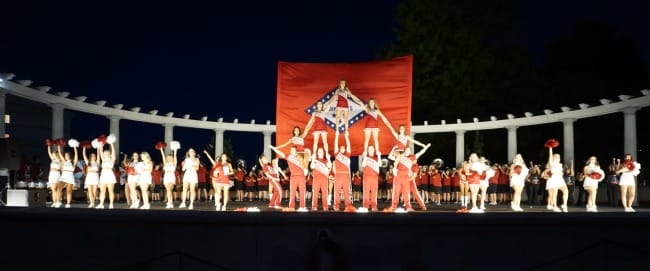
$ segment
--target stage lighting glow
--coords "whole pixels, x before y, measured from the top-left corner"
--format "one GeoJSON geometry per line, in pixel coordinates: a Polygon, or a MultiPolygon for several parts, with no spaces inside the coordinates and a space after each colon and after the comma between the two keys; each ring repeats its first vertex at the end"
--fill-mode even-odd
{"type": "Polygon", "coordinates": [[[405,209],[401,207],[397,208],[394,210],[394,213],[407,213],[409,212],[405,209]]]}
{"type": "Polygon", "coordinates": [[[359,213],[368,213],[368,209],[364,207],[361,207],[357,209],[356,212],[359,213]]]}

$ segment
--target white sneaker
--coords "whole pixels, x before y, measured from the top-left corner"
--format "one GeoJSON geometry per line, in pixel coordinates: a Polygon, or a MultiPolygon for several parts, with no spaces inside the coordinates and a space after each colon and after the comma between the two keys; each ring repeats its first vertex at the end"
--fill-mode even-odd
{"type": "Polygon", "coordinates": [[[88,206],[88,208],[93,208],[94,207],[94,203],[90,203],[88,206]]]}
{"type": "Polygon", "coordinates": [[[481,204],[480,208],[481,210],[485,210],[486,209],[484,205],[485,204],[481,204]]]}
{"type": "Polygon", "coordinates": [[[514,211],[520,212],[524,211],[520,206],[516,206],[516,210],[514,211]]]}
{"type": "Polygon", "coordinates": [[[186,208],[186,206],[184,202],[180,204],[179,208],[186,208]]]}
{"type": "Polygon", "coordinates": [[[193,204],[189,204],[189,205],[188,209],[192,210],[193,208],[193,204]]]}
{"type": "Polygon", "coordinates": [[[97,205],[95,208],[98,209],[104,209],[104,205],[102,204],[97,205]]]}
{"type": "Polygon", "coordinates": [[[144,204],[139,208],[142,209],[150,209],[150,204],[144,204]]]}
{"type": "Polygon", "coordinates": [[[173,208],[173,204],[169,203],[167,203],[166,206],[167,209],[172,209],[173,208]]]}
{"type": "Polygon", "coordinates": [[[227,209],[225,205],[221,207],[221,211],[226,211],[227,209]]]}
{"type": "Polygon", "coordinates": [[[562,205],[561,208],[562,212],[567,213],[568,213],[568,209],[566,205],[562,205]]]}
{"type": "Polygon", "coordinates": [[[109,204],[109,209],[113,209],[114,208],[113,204],[109,204]]]}
{"type": "Polygon", "coordinates": [[[554,210],[554,207],[550,205],[547,205],[546,209],[547,207],[547,210],[554,210]]]}
{"type": "Polygon", "coordinates": [[[483,213],[484,211],[478,208],[474,207],[470,209],[469,212],[470,213],[483,213]]]}
{"type": "Polygon", "coordinates": [[[66,208],[71,208],[71,205],[70,204],[66,204],[65,207],[66,208]]]}

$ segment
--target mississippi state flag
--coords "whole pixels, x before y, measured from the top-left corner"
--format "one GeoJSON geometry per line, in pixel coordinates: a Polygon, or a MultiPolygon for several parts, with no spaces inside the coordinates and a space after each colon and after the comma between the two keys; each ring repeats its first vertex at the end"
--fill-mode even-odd
{"type": "MultiPolygon", "coordinates": [[[[396,131],[399,125],[405,125],[410,132],[412,88],[412,69],[413,57],[410,55],[387,60],[350,63],[309,63],[279,62],[277,80],[276,137],[276,145],[284,143],[292,137],[292,127],[297,126],[304,129],[318,100],[326,102],[333,96],[340,80],[346,80],[351,93],[366,103],[370,98],[374,98],[380,110],[386,117],[396,131]]],[[[367,117],[362,105],[348,98],[350,139],[352,150],[352,155],[359,155],[363,152],[364,128],[367,117]]],[[[380,149],[382,154],[387,154],[397,141],[379,118],[379,133],[380,149]]],[[[326,122],[328,126],[328,142],[330,155],[334,149],[336,100],[327,113],[326,122]]],[[[312,128],[305,138],[305,147],[311,149],[313,145],[312,128]]],[[[339,138],[339,145],[345,144],[343,132],[339,138]]],[[[345,127],[341,124],[341,131],[345,127]]],[[[373,144],[372,137],[369,144],[373,144]]],[[[321,141],[318,146],[323,146],[321,141]]],[[[284,151],[288,152],[288,146],[284,151]]]]}

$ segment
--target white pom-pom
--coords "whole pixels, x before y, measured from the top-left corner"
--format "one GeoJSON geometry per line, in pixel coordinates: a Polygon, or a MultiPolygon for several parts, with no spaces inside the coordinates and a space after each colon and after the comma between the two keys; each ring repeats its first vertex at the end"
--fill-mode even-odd
{"type": "Polygon", "coordinates": [[[91,141],[91,146],[94,148],[98,148],[100,145],[99,140],[98,142],[98,138],[97,140],[96,138],[91,141]]]}
{"type": "Polygon", "coordinates": [[[69,139],[68,141],[68,145],[73,148],[75,148],[79,146],[79,141],[78,141],[75,139],[69,139]]]}
{"type": "Polygon", "coordinates": [[[180,149],[180,142],[178,141],[171,141],[170,144],[170,148],[175,151],[176,150],[180,149]]]}
{"type": "Polygon", "coordinates": [[[111,135],[107,136],[106,141],[107,143],[112,144],[116,142],[116,136],[113,134],[109,134],[111,135]]]}

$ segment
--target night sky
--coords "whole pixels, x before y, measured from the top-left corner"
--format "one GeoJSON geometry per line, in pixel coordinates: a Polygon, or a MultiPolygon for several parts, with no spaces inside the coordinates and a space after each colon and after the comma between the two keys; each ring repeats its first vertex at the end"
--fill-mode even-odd
{"type": "MultiPolygon", "coordinates": [[[[0,37],[0,72],[17,73],[16,80],[29,79],[36,85],[50,85],[55,91],[70,91],[72,96],[88,96],[88,101],[107,100],[107,105],[122,103],[127,108],[140,106],[143,113],[156,108],[162,114],[175,111],[175,116],[190,114],[194,120],[206,115],[212,121],[222,116],[226,122],[238,118],[240,122],[275,120],[276,61],[317,62],[342,62],[374,60],[379,50],[393,42],[397,0],[369,0],[351,1],[331,0],[327,1],[112,1],[5,1],[0,22],[4,33],[0,37]]],[[[519,4],[519,14],[522,18],[521,42],[532,52],[537,64],[541,67],[545,47],[554,39],[568,32],[575,22],[589,18],[599,19],[635,36],[646,62],[650,64],[650,21],[646,17],[650,10],[645,1],[593,1],[539,1],[525,0],[519,4]]],[[[121,147],[124,152],[152,150],[155,142],[163,138],[162,126],[121,121],[121,147]]],[[[73,119],[72,138],[87,139],[108,131],[108,119],[79,113],[73,119]]],[[[231,139],[237,156],[249,160],[262,151],[262,134],[229,133],[224,136],[231,139]]],[[[211,139],[212,131],[175,128],[175,138],[185,145],[200,149],[211,139]]]]}

